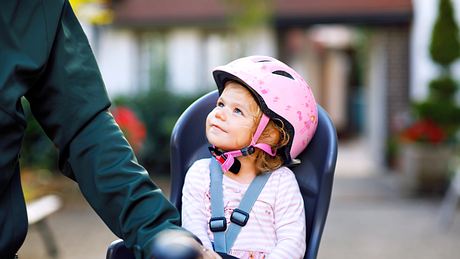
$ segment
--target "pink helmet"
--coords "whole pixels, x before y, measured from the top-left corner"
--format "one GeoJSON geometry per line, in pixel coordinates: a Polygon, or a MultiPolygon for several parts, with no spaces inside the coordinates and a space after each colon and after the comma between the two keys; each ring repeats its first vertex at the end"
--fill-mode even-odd
{"type": "Polygon", "coordinates": [[[270,118],[282,120],[290,137],[288,145],[276,153],[281,154],[286,164],[295,164],[299,162],[295,159],[305,148],[312,138],[317,127],[317,106],[311,89],[302,77],[294,70],[285,64],[274,58],[266,56],[250,56],[235,60],[226,65],[217,67],[213,71],[213,76],[215,80],[220,94],[222,93],[226,82],[232,80],[237,82],[247,87],[253,94],[257,100],[263,113],[270,118]]]}

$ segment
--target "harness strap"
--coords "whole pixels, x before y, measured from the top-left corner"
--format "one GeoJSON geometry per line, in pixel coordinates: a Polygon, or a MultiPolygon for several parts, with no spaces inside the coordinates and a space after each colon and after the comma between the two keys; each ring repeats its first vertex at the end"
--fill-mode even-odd
{"type": "Polygon", "coordinates": [[[265,184],[268,180],[271,174],[269,173],[265,173],[259,175],[254,178],[244,195],[238,207],[233,212],[231,216],[231,222],[234,223],[229,225],[228,229],[225,234],[227,251],[228,252],[233,245],[237,237],[240,232],[242,227],[245,226],[249,218],[249,212],[251,211],[254,204],[263,189],[265,184]]]}
{"type": "Polygon", "coordinates": [[[223,185],[222,187],[223,174],[220,165],[213,156],[210,163],[210,181],[211,203],[211,218],[209,224],[209,226],[214,235],[214,250],[217,252],[226,252],[225,241],[226,220],[224,215],[223,194],[223,185]]]}
{"type": "Polygon", "coordinates": [[[249,218],[249,214],[254,204],[271,174],[267,173],[261,174],[255,177],[246,191],[238,207],[233,212],[230,219],[231,223],[226,232],[226,220],[224,215],[223,196],[223,189],[222,185],[223,177],[223,173],[220,165],[215,158],[211,158],[210,169],[211,213],[210,228],[214,235],[214,250],[217,252],[221,252],[228,253],[233,245],[242,227],[245,226],[249,218]],[[224,223],[212,224],[214,222],[221,222],[223,218],[224,223]],[[211,225],[217,225],[222,228],[211,227],[211,225]]]}

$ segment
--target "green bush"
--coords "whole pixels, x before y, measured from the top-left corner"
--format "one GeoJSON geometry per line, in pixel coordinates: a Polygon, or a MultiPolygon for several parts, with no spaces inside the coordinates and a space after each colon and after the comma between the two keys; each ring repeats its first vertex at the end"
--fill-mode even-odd
{"type": "Polygon", "coordinates": [[[187,107],[203,93],[190,96],[180,95],[174,94],[168,91],[160,89],[161,90],[152,90],[146,93],[141,93],[132,97],[122,96],[114,99],[114,105],[123,105],[131,108],[139,117],[145,125],[147,129],[147,139],[138,155],[139,162],[148,169],[150,173],[169,173],[170,141],[172,130],[178,118],[187,107]]]}
{"type": "Polygon", "coordinates": [[[459,57],[460,53],[460,43],[458,37],[459,29],[456,23],[454,15],[454,10],[452,4],[450,0],[440,0],[438,9],[439,11],[432,33],[431,40],[429,48],[431,57],[437,63],[443,66],[448,66],[452,63],[459,57]]]}
{"type": "Polygon", "coordinates": [[[429,89],[431,96],[431,98],[433,98],[437,100],[452,100],[458,88],[456,81],[451,77],[449,76],[442,76],[440,77],[432,80],[429,84],[429,89]]]}
{"type": "Polygon", "coordinates": [[[429,93],[427,98],[421,102],[415,103],[413,107],[416,115],[420,120],[428,119],[438,124],[445,132],[450,140],[453,138],[460,125],[460,108],[457,104],[455,98],[458,87],[456,81],[451,77],[450,66],[460,56],[460,49],[459,30],[454,17],[454,12],[452,4],[450,0],[440,0],[439,5],[439,12],[432,32],[430,46],[430,54],[433,61],[440,65],[441,69],[441,74],[430,82],[429,87],[429,93]]]}

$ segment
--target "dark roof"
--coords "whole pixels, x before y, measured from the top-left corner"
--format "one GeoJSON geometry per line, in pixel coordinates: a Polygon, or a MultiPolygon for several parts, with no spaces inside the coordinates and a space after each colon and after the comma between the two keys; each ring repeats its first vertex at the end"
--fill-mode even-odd
{"type": "MultiPolygon", "coordinates": [[[[272,0],[274,4],[274,21],[279,26],[306,25],[321,23],[352,23],[375,24],[393,24],[410,22],[412,15],[412,7],[411,0],[387,0],[383,1],[363,0],[272,0]]],[[[205,24],[222,24],[231,12],[225,0],[114,0],[113,4],[115,15],[115,23],[125,25],[161,26],[170,25],[205,24]]]]}

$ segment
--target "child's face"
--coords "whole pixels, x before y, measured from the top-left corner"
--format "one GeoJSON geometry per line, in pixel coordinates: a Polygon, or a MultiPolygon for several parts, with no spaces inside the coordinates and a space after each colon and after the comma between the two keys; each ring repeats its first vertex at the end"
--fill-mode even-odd
{"type": "Polygon", "coordinates": [[[240,149],[249,145],[257,125],[259,109],[257,104],[248,90],[244,87],[236,82],[230,81],[226,85],[221,95],[218,100],[215,108],[208,114],[206,122],[206,135],[209,142],[216,147],[227,151],[240,149]]]}

